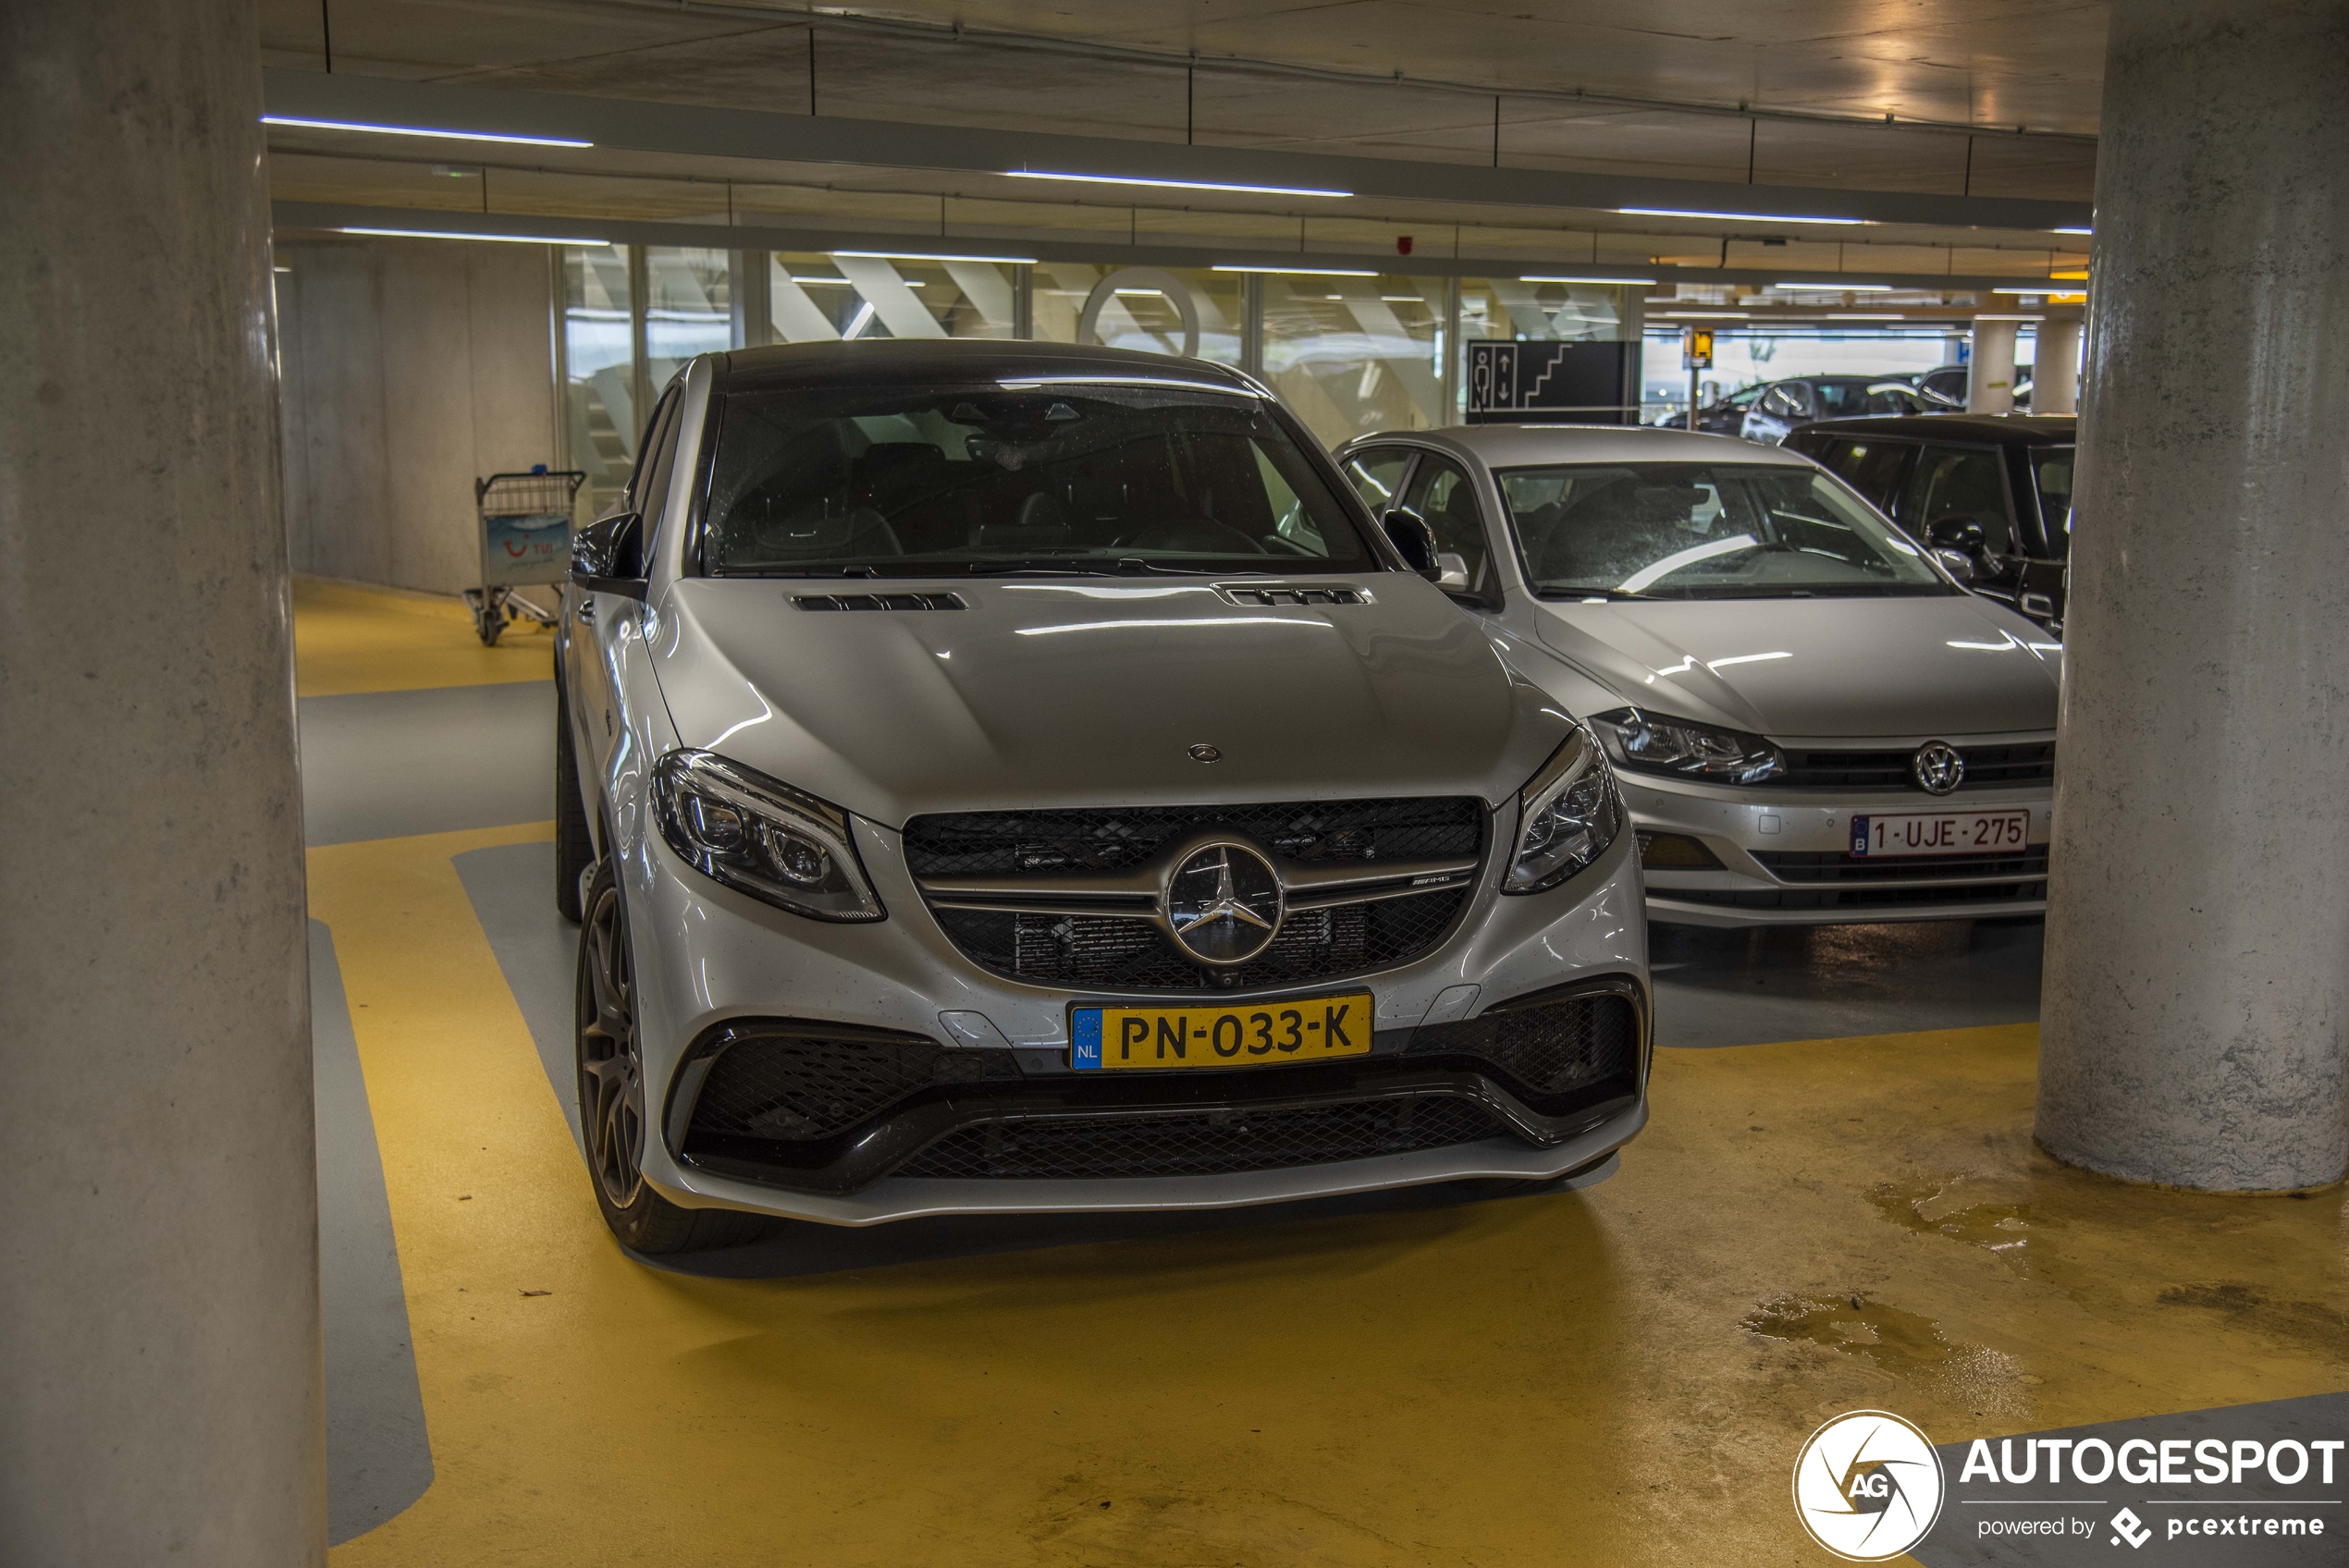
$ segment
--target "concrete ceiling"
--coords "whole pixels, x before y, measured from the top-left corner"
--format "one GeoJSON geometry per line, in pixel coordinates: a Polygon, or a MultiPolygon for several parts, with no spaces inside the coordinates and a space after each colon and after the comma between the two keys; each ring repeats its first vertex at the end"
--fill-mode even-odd
{"type": "MultiPolygon", "coordinates": [[[[2026,5],[2018,0],[1665,0],[1638,9],[1556,0],[901,0],[884,12],[831,13],[754,0],[263,0],[264,61],[282,69],[319,72],[330,40],[337,74],[921,127],[964,127],[1210,148],[1646,179],[1960,198],[1946,227],[1903,220],[1896,228],[1785,236],[1818,265],[1827,244],[1877,270],[2018,276],[2081,265],[2082,241],[1962,220],[1963,197],[2088,201],[2105,28],[2104,4],[2026,5]]],[[[1097,234],[1185,230],[1238,240],[1391,247],[1395,235],[1457,227],[1496,254],[1572,252],[1633,263],[1721,266],[1763,238],[1749,226],[1633,219],[1603,208],[1363,197],[1334,203],[1081,188],[1045,190],[965,170],[733,157],[638,145],[560,157],[474,149],[464,164],[491,168],[489,209],[703,218],[747,204],[836,223],[843,207],[874,223],[1003,233],[1097,234]]],[[[386,139],[277,132],[273,184],[283,200],[447,207],[480,198],[424,171],[446,149],[381,146],[386,139]]]]}

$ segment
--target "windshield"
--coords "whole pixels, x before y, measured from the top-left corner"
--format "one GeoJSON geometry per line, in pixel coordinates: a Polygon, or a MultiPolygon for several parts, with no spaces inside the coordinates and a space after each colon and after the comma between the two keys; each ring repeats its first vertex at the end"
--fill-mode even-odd
{"type": "Polygon", "coordinates": [[[723,402],[701,545],[703,570],[712,575],[929,575],[1014,571],[1376,570],[1376,560],[1346,512],[1285,429],[1256,398],[1166,389],[1070,386],[1019,389],[990,386],[849,388],[730,397],[723,402]]]}
{"type": "Polygon", "coordinates": [[[1700,598],[1958,593],[1927,565],[1915,546],[1833,478],[1809,466],[1679,464],[1552,466],[1503,471],[1497,476],[1531,583],[1544,596],[1700,598]]]}
{"type": "Polygon", "coordinates": [[[2069,447],[2039,448],[2030,454],[2050,549],[2058,556],[2067,555],[2071,520],[2075,448],[2069,447]]]}

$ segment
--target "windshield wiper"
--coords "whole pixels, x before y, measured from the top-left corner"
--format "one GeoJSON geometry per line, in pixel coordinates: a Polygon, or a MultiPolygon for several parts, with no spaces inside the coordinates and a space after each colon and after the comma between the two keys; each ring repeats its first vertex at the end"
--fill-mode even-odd
{"type": "Polygon", "coordinates": [[[992,562],[968,562],[964,570],[973,577],[1026,574],[1121,576],[1129,575],[1199,575],[1203,569],[1160,566],[1137,557],[1123,557],[1113,561],[1088,557],[1072,558],[1048,557],[992,562]]]}
{"type": "Polygon", "coordinates": [[[1568,602],[1602,598],[1611,602],[1650,600],[1658,596],[1649,594],[1615,588],[1586,588],[1540,587],[1534,591],[1538,600],[1568,602]]]}

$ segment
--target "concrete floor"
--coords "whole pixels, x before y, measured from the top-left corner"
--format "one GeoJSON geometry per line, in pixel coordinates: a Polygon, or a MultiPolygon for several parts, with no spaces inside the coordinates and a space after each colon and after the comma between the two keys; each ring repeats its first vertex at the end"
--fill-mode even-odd
{"type": "MultiPolygon", "coordinates": [[[[1824,1416],[1865,1406],[1899,1411],[1944,1444],[2266,1402],[2274,1430],[2349,1427],[2349,1222],[2340,1189],[2304,1198],[2214,1198],[2128,1187],[2055,1166],[2030,1143],[2039,937],[2036,925],[1925,925],[1740,935],[1659,929],[1654,1121],[1618,1163],[1572,1188],[1503,1196],[1464,1187],[1211,1217],[939,1221],[854,1232],[811,1229],[665,1268],[623,1255],[601,1226],[578,1158],[569,1087],[571,929],[550,911],[547,639],[533,632],[484,651],[451,606],[306,583],[297,596],[314,924],[335,1563],[1248,1564],[1821,1562],[1787,1503],[1793,1453],[1824,1416]]],[[[1953,1509],[1916,1558],[1929,1564],[2041,1560],[1982,1556],[1953,1509]]]]}

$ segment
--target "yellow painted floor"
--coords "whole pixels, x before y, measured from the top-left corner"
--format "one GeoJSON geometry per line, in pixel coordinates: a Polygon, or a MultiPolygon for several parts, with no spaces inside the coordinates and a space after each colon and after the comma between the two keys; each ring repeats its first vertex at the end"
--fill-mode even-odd
{"type": "MultiPolygon", "coordinates": [[[[1611,1179],[1583,1192],[769,1280],[694,1279],[633,1263],[609,1239],[530,1036],[450,862],[468,849],[547,837],[546,825],[337,845],[310,854],[312,913],[332,929],[380,1144],[437,1477],[412,1509],[333,1552],[336,1568],[467,1563],[1269,1565],[1818,1563],[1787,1501],[1795,1449],[1823,1416],[1863,1406],[1897,1410],[1943,1441],[2349,1388],[2349,1221],[2339,1189],[2306,1198],[2214,1198],[2128,1187],[2055,1166],[2030,1143],[2035,1029],[2025,1025],[1658,1054],[1652,1123],[1611,1179]]],[[[434,618],[326,604],[335,630],[297,643],[310,684],[444,656],[434,618]]]]}
{"type": "MultiPolygon", "coordinates": [[[[509,626],[495,647],[485,647],[477,639],[468,607],[459,599],[376,589],[325,579],[297,576],[293,587],[298,695],[303,697],[550,680],[552,634],[530,620],[509,626]]],[[[555,589],[523,590],[543,607],[552,608],[555,589]]]]}

